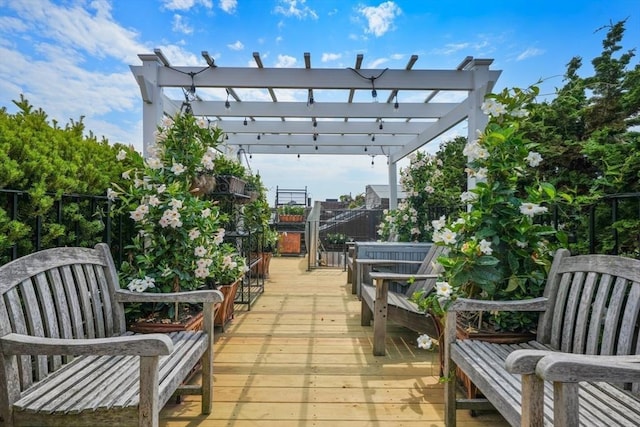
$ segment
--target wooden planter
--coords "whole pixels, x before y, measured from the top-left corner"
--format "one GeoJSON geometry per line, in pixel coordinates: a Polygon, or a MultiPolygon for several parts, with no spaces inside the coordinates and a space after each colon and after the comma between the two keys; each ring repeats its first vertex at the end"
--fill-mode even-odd
{"type": "Polygon", "coordinates": [[[301,254],[301,233],[297,232],[288,232],[286,233],[281,233],[279,236],[278,249],[280,254],[301,254]]]}
{"type": "Polygon", "coordinates": [[[226,324],[234,318],[234,302],[238,286],[242,278],[238,278],[234,283],[217,287],[218,290],[222,292],[224,300],[220,306],[216,311],[214,322],[214,326],[220,326],[223,332],[224,332],[226,324]]]}
{"type": "Polygon", "coordinates": [[[166,333],[184,331],[195,331],[203,329],[203,312],[198,312],[181,322],[174,322],[167,319],[163,320],[159,320],[154,318],[150,318],[145,320],[140,320],[130,325],[128,330],[138,333],[166,333]]]}

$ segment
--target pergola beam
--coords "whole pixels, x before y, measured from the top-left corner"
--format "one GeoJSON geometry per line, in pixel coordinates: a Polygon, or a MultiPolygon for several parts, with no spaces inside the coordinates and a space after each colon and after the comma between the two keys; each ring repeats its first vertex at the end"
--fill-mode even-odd
{"type": "Polygon", "coordinates": [[[426,123],[417,121],[408,123],[400,122],[384,122],[384,126],[381,131],[378,125],[370,122],[354,121],[350,121],[346,123],[341,121],[317,121],[317,126],[315,127],[307,121],[295,120],[288,120],[284,123],[273,120],[269,121],[263,120],[252,122],[248,121],[246,127],[243,123],[243,120],[229,120],[216,120],[211,122],[212,125],[221,127],[227,134],[234,133],[249,133],[298,134],[309,134],[318,133],[323,135],[328,134],[346,134],[404,135],[403,134],[416,136],[423,131],[426,123]]]}

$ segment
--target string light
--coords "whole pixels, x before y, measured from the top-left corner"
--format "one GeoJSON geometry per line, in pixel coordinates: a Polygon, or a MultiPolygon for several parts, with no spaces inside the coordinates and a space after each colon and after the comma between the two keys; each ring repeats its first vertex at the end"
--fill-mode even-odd
{"type": "Polygon", "coordinates": [[[231,109],[231,105],[229,101],[229,94],[230,96],[228,89],[226,89],[226,93],[227,95],[225,103],[225,108],[227,111],[231,109]]]}
{"type": "Polygon", "coordinates": [[[395,101],[393,107],[394,111],[398,111],[399,110],[399,106],[397,94],[396,92],[395,97],[395,101]]]}
{"type": "Polygon", "coordinates": [[[247,119],[245,116],[243,123],[244,126],[247,126],[248,124],[247,119]]]}

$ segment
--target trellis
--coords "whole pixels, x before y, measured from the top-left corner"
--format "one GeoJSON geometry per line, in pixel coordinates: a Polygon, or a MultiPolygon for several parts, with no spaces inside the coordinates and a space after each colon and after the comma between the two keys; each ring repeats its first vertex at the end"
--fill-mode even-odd
{"type": "Polygon", "coordinates": [[[145,153],[164,114],[172,115],[185,108],[219,126],[225,131],[226,146],[237,153],[291,155],[302,154],[383,156],[387,157],[391,207],[395,206],[397,198],[397,162],[466,120],[469,138],[475,138],[476,129],[483,129],[487,122],[480,108],[486,94],[490,93],[502,71],[489,69],[494,60],[466,57],[454,70],[429,70],[413,69],[419,56],[412,55],[404,69],[362,69],[363,55],[358,53],[354,66],[346,68],[311,68],[311,54],[304,53],[304,68],[264,68],[259,52],[252,53],[256,67],[219,67],[207,52],[201,52],[205,66],[172,66],[161,50],[156,49],[153,54],[139,54],[142,65],[131,66],[143,99],[143,137],[145,153]]]}

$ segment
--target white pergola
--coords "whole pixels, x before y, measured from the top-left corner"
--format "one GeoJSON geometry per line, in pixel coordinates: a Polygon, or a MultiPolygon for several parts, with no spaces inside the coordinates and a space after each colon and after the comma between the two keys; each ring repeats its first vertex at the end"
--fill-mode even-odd
{"type": "Polygon", "coordinates": [[[301,154],[387,156],[390,193],[390,207],[395,207],[397,200],[397,162],[467,119],[468,138],[473,139],[477,129],[483,129],[488,121],[480,108],[486,94],[491,92],[502,71],[489,69],[494,60],[466,57],[455,70],[429,70],[413,69],[419,56],[413,54],[404,69],[362,69],[363,55],[358,53],[353,68],[311,68],[311,54],[304,53],[304,68],[265,68],[258,52],[253,53],[255,67],[219,67],[206,51],[202,52],[204,66],[173,66],[158,48],[151,54],[139,54],[143,65],[132,65],[131,69],[140,88],[143,101],[143,141],[145,154],[164,115],[172,115],[185,108],[190,108],[194,115],[204,117],[225,131],[225,144],[237,153],[288,155],[301,154]]]}

